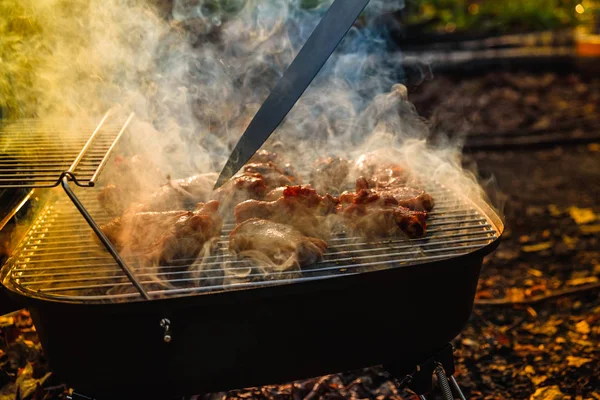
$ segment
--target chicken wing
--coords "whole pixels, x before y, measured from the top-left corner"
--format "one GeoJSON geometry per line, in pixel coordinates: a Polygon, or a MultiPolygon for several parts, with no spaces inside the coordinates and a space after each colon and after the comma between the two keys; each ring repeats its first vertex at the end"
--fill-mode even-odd
{"type": "Polygon", "coordinates": [[[131,253],[139,256],[146,261],[169,264],[180,259],[194,259],[210,239],[219,236],[222,228],[222,220],[218,212],[219,202],[211,201],[205,204],[200,202],[194,211],[144,212],[132,212],[116,218],[107,224],[101,226],[102,230],[115,247],[119,250],[126,250],[131,253]]]}
{"type": "Polygon", "coordinates": [[[328,236],[328,231],[324,225],[327,216],[335,213],[338,200],[330,195],[320,196],[314,189],[304,186],[288,186],[283,189],[281,197],[273,201],[266,201],[248,200],[236,206],[234,212],[238,224],[252,218],[266,219],[280,223],[290,224],[303,233],[312,236],[324,238],[328,236]]]}
{"type": "Polygon", "coordinates": [[[299,270],[303,266],[310,265],[320,260],[327,247],[326,243],[322,240],[306,236],[291,226],[270,221],[254,218],[246,221],[237,226],[230,234],[229,248],[231,252],[238,255],[251,257],[258,262],[269,272],[278,272],[299,270]]]}
{"type": "Polygon", "coordinates": [[[356,191],[367,190],[371,187],[380,196],[390,202],[395,202],[399,205],[415,211],[431,211],[435,204],[433,197],[424,191],[422,190],[411,187],[391,184],[380,186],[371,184],[363,177],[357,179],[356,184],[356,191]]]}
{"type": "Polygon", "coordinates": [[[340,197],[340,203],[336,211],[343,217],[347,225],[357,232],[367,237],[376,236],[384,237],[393,235],[401,231],[411,238],[423,237],[426,233],[426,223],[427,213],[419,211],[414,211],[402,206],[392,197],[384,197],[375,191],[362,189],[356,193],[343,193],[340,197]]]}

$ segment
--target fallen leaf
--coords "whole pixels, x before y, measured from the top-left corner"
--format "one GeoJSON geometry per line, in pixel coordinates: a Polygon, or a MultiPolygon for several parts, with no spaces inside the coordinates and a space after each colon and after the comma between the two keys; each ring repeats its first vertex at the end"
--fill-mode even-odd
{"type": "Polygon", "coordinates": [[[578,224],[582,225],[588,223],[595,221],[596,216],[591,208],[587,208],[569,207],[568,211],[573,220],[578,224]]]}
{"type": "Polygon", "coordinates": [[[541,251],[546,250],[552,247],[553,243],[554,242],[542,242],[537,244],[531,245],[526,245],[521,247],[522,251],[527,253],[532,252],[537,252],[541,251]]]}
{"type": "Polygon", "coordinates": [[[590,362],[593,360],[590,358],[584,358],[572,356],[568,356],[566,357],[567,361],[569,367],[570,366],[580,367],[585,364],[590,362]]]}
{"type": "Polygon", "coordinates": [[[564,394],[560,390],[559,386],[555,385],[554,386],[550,386],[537,389],[533,395],[531,395],[530,400],[561,400],[564,398],[564,394]]]}
{"type": "Polygon", "coordinates": [[[590,143],[587,147],[589,151],[594,152],[600,152],[600,144],[598,143],[590,143]]]}
{"type": "Polygon", "coordinates": [[[526,309],[529,314],[534,318],[536,318],[538,314],[537,313],[532,307],[528,306],[526,309]]]}
{"type": "Polygon", "coordinates": [[[554,204],[550,204],[548,207],[548,209],[550,213],[553,217],[559,217],[562,215],[562,211],[555,205],[554,204]]]}
{"type": "Polygon", "coordinates": [[[600,233],[600,225],[582,225],[584,226],[580,226],[580,231],[581,229],[582,233],[587,234],[600,233]]]}
{"type": "Polygon", "coordinates": [[[535,375],[535,371],[533,367],[531,365],[527,365],[526,367],[525,365],[524,371],[526,374],[535,375]]]}
{"type": "Polygon", "coordinates": [[[589,277],[572,279],[567,281],[566,284],[569,286],[577,286],[587,284],[595,283],[599,281],[598,277],[594,276],[589,277]]]}
{"type": "Polygon", "coordinates": [[[536,386],[540,385],[542,383],[547,380],[547,376],[541,375],[543,376],[534,376],[530,378],[533,384],[536,386]]]}
{"type": "Polygon", "coordinates": [[[586,335],[590,333],[590,328],[588,322],[584,320],[576,324],[575,327],[576,331],[582,334],[584,334],[586,335]]]}
{"type": "Polygon", "coordinates": [[[566,235],[563,235],[562,238],[563,243],[565,243],[569,249],[574,249],[577,242],[577,239],[566,235]]]}
{"type": "Polygon", "coordinates": [[[543,272],[539,270],[532,268],[527,269],[528,273],[532,275],[537,277],[541,277],[543,276],[543,272]]]}
{"type": "Polygon", "coordinates": [[[542,237],[547,239],[548,238],[550,237],[551,233],[548,229],[547,229],[542,232],[542,237]]]}
{"type": "Polygon", "coordinates": [[[600,393],[593,392],[593,393],[590,394],[595,398],[595,399],[600,400],[600,393]]]}
{"type": "Polygon", "coordinates": [[[519,237],[519,242],[521,243],[525,243],[529,242],[531,238],[529,238],[531,237],[527,235],[523,235],[519,237]]]}

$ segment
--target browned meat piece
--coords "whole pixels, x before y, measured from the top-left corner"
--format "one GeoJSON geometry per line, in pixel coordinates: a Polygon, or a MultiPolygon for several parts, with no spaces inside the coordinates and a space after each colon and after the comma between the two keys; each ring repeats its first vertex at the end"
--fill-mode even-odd
{"type": "Polygon", "coordinates": [[[324,196],[318,195],[316,191],[310,187],[298,186],[289,186],[284,189],[281,197],[274,201],[265,201],[249,200],[237,205],[234,212],[238,224],[252,218],[268,219],[276,222],[289,224],[307,235],[319,237],[327,237],[328,233],[322,224],[325,217],[334,213],[338,203],[337,199],[328,194],[324,196]]]}
{"type": "MultiPolygon", "coordinates": [[[[410,187],[397,185],[391,185],[387,186],[374,186],[374,189],[379,196],[386,199],[394,199],[395,203],[411,210],[420,211],[431,211],[435,204],[433,197],[424,191],[422,190],[410,187]]],[[[356,181],[356,191],[368,190],[371,185],[363,176],[356,181]]]]}
{"type": "Polygon", "coordinates": [[[217,175],[213,173],[208,173],[172,181],[167,184],[162,186],[159,190],[153,193],[141,202],[132,206],[132,210],[139,212],[164,211],[189,208],[187,206],[195,203],[207,201],[210,197],[217,175]]]}
{"type": "Polygon", "coordinates": [[[250,219],[237,226],[230,234],[229,248],[232,253],[253,258],[269,272],[277,272],[297,270],[301,267],[313,264],[320,260],[328,245],[324,241],[314,238],[305,236],[299,231],[288,225],[260,219],[250,219]]]}
{"type": "Polygon", "coordinates": [[[277,153],[270,152],[266,150],[258,150],[252,157],[249,162],[250,163],[267,163],[272,162],[276,164],[278,163],[279,159],[279,157],[277,153]]]}
{"type": "Polygon", "coordinates": [[[414,211],[399,205],[393,197],[386,197],[379,195],[377,191],[363,189],[355,193],[345,193],[340,196],[340,203],[337,209],[338,213],[343,216],[348,226],[357,232],[365,236],[377,236],[382,237],[394,235],[400,231],[405,233],[410,238],[423,237],[426,233],[426,226],[427,212],[414,211]]]}
{"type": "Polygon", "coordinates": [[[361,176],[368,177],[367,180],[371,188],[377,188],[387,186],[405,185],[409,175],[405,167],[394,162],[386,161],[386,157],[376,152],[371,153],[364,154],[355,162],[355,176],[361,176]]]}
{"type": "Polygon", "coordinates": [[[218,212],[219,202],[211,201],[205,204],[200,202],[193,211],[145,212],[129,213],[102,226],[101,229],[118,250],[123,250],[136,255],[151,263],[172,263],[180,259],[194,259],[210,239],[219,236],[222,228],[222,220],[218,212]]]}
{"type": "Polygon", "coordinates": [[[122,185],[106,185],[98,195],[98,200],[109,215],[114,216],[122,215],[128,210],[140,212],[163,211],[183,209],[190,205],[208,200],[217,177],[216,173],[208,173],[177,180],[173,180],[153,192],[148,192],[147,188],[139,187],[133,188],[122,185]]]}
{"type": "Polygon", "coordinates": [[[167,179],[152,162],[141,156],[138,155],[127,158],[116,156],[111,168],[107,168],[103,178],[108,183],[97,196],[100,203],[110,216],[115,216],[122,215],[123,213],[130,204],[143,198],[151,192],[153,187],[157,187],[167,179]]]}
{"type": "Polygon", "coordinates": [[[117,185],[112,184],[106,186],[98,193],[97,198],[103,209],[111,216],[115,217],[123,214],[128,206],[134,201],[132,192],[121,190],[117,185]]]}
{"type": "Polygon", "coordinates": [[[276,153],[265,150],[260,150],[249,160],[249,164],[263,164],[272,163],[276,165],[286,176],[294,178],[296,184],[301,183],[299,177],[297,173],[290,163],[286,162],[276,153]]]}
{"type": "Polygon", "coordinates": [[[213,192],[212,197],[220,202],[222,211],[229,212],[239,203],[250,199],[261,199],[264,197],[268,190],[264,177],[260,174],[256,173],[246,173],[235,176],[221,186],[220,188],[213,192]]]}
{"type": "Polygon", "coordinates": [[[295,176],[290,176],[285,174],[284,170],[279,167],[273,162],[268,162],[266,163],[253,163],[245,165],[242,170],[243,174],[248,173],[253,174],[255,173],[260,174],[264,177],[266,185],[270,190],[278,187],[297,184],[298,178],[295,176]]]}
{"type": "Polygon", "coordinates": [[[336,157],[328,157],[317,161],[311,174],[311,182],[318,191],[325,193],[327,192],[340,194],[346,185],[348,176],[350,172],[350,163],[346,160],[336,157]]]}
{"type": "Polygon", "coordinates": [[[267,201],[274,201],[279,199],[279,198],[283,197],[285,189],[288,187],[286,186],[281,186],[270,191],[265,195],[264,200],[267,201]]]}

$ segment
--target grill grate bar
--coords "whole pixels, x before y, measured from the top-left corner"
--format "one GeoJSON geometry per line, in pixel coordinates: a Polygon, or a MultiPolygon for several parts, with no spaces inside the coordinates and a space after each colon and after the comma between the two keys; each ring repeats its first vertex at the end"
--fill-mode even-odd
{"type": "MultiPolygon", "coordinates": [[[[31,255],[22,255],[29,261],[17,261],[15,271],[38,271],[56,270],[79,269],[87,269],[91,266],[114,266],[114,270],[118,270],[112,261],[112,257],[104,252],[99,252],[98,256],[90,257],[91,260],[109,260],[109,263],[93,264],[78,264],[63,266],[44,266],[48,264],[64,263],[65,258],[52,258],[48,256],[69,255],[73,253],[67,251],[63,252],[47,253],[42,256],[38,253],[43,250],[28,249],[24,248],[23,252],[37,252],[31,255]],[[35,267],[35,265],[44,265],[40,267],[35,267]],[[35,261],[36,258],[40,258],[40,261],[35,261]],[[26,266],[21,269],[21,265],[26,266]]],[[[433,236],[426,239],[419,239],[407,241],[403,240],[375,241],[367,243],[361,242],[335,245],[335,249],[348,247],[353,248],[357,246],[378,245],[384,245],[393,246],[398,244],[411,243],[415,243],[412,245],[419,245],[420,241],[430,241],[436,239],[451,239],[459,237],[466,237],[460,242],[475,240],[492,239],[496,237],[494,231],[465,234],[460,233],[447,235],[433,236]]],[[[97,244],[93,241],[91,246],[81,246],[82,250],[98,251],[97,244]]],[[[163,269],[175,269],[180,267],[164,265],[160,265],[156,268],[163,269]]],[[[184,262],[193,263],[196,259],[176,259],[177,263],[184,262]]],[[[221,254],[217,256],[207,256],[203,261],[221,258],[221,254]]],[[[62,249],[62,247],[54,247],[51,249],[62,249]]],[[[69,248],[76,245],[75,241],[69,248]]],[[[127,262],[134,260],[126,258],[127,262]]]]}
{"type": "MultiPolygon", "coordinates": [[[[448,251],[454,248],[441,248],[429,250],[420,250],[411,245],[404,246],[393,246],[341,251],[336,251],[328,252],[325,256],[324,261],[332,260],[337,262],[346,261],[342,258],[336,258],[335,255],[357,254],[373,252],[383,252],[383,251],[415,248],[412,253],[442,251],[448,251]]],[[[93,275],[101,273],[116,272],[121,270],[117,268],[112,269],[98,270],[89,270],[57,273],[25,274],[17,270],[13,271],[13,276],[17,277],[22,280],[26,278],[37,278],[47,276],[57,277],[62,276],[87,275],[93,275]]],[[[474,238],[459,240],[447,241],[442,244],[461,244],[477,242],[487,242],[491,238],[489,237],[474,238]]],[[[199,266],[203,267],[222,264],[222,262],[204,263],[198,264],[193,260],[187,260],[175,260],[176,262],[187,261],[192,263],[189,267],[199,266]]],[[[143,273],[135,274],[139,277],[155,275],[160,275],[185,274],[189,271],[184,272],[175,272],[143,273]]],[[[354,257],[350,258],[353,260],[372,257],[381,257],[380,253],[375,255],[354,257]]],[[[179,270],[183,267],[173,266],[159,266],[160,269],[170,269],[179,270]]],[[[422,247],[441,245],[440,241],[433,243],[427,243],[422,247]]],[[[215,272],[222,271],[222,269],[214,269],[208,270],[203,268],[202,272],[215,272]]],[[[44,281],[36,281],[36,284],[42,283],[61,282],[60,280],[44,281]]],[[[229,263],[246,263],[246,260],[238,260],[232,259],[229,263]]],[[[105,276],[104,279],[110,279],[115,276],[105,276]]],[[[69,281],[80,281],[84,279],[73,279],[69,281]]],[[[32,271],[32,269],[29,268],[21,270],[28,271],[32,271]]],[[[458,249],[463,249],[467,247],[462,246],[458,249]]],[[[84,265],[78,269],[85,269],[84,265]]],[[[228,271],[236,268],[227,268],[228,271]]],[[[48,270],[43,267],[42,271],[48,270]]]]}
{"type": "MultiPolygon", "coordinates": [[[[126,257],[125,260],[150,298],[187,295],[270,285],[277,285],[331,278],[365,272],[374,268],[388,268],[430,262],[466,254],[496,240],[497,234],[490,222],[474,207],[457,199],[447,189],[428,190],[436,199],[436,207],[428,220],[428,233],[425,238],[411,239],[403,237],[369,240],[359,237],[336,236],[329,241],[330,247],[318,264],[303,269],[300,276],[298,271],[265,272],[262,268],[255,268],[250,260],[229,254],[227,233],[235,227],[233,223],[225,224],[222,237],[216,241],[216,248],[202,260],[190,259],[175,260],[171,265],[158,265],[151,268],[144,267],[137,256],[126,257]],[[223,275],[231,279],[224,283],[223,275]],[[240,283],[241,278],[248,280],[240,283]]],[[[103,250],[94,239],[90,228],[70,202],[62,200],[52,204],[42,211],[24,240],[18,254],[13,260],[8,278],[15,287],[29,295],[72,301],[105,301],[123,299],[141,299],[140,295],[107,251],[103,250]]],[[[99,223],[111,221],[96,201],[96,191],[85,190],[81,194],[80,199],[99,223]]]]}
{"type": "MultiPolygon", "coordinates": [[[[99,281],[105,283],[86,285],[82,285],[62,287],[54,287],[43,290],[46,292],[54,292],[91,289],[103,287],[131,286],[126,275],[115,277],[109,277],[103,276],[90,278],[37,281],[24,285],[21,281],[21,285],[25,287],[31,287],[34,291],[36,286],[41,285],[78,282],[88,282],[99,281]],[[106,282],[111,279],[117,279],[117,282],[106,282]]],[[[326,263],[315,272],[319,273],[337,271],[341,270],[345,271],[367,266],[380,266],[389,264],[394,259],[368,262],[364,262],[359,264],[350,264],[342,266],[335,265],[331,266],[326,263]]],[[[366,260],[376,258],[381,258],[416,255],[418,251],[411,252],[401,252],[375,256],[344,258],[337,260],[339,262],[353,261],[357,259],[362,260],[366,260]]],[[[275,277],[285,275],[297,275],[298,271],[282,271],[280,272],[258,273],[251,273],[245,276],[255,278],[275,277]]],[[[216,277],[207,276],[209,277],[185,278],[171,278],[167,281],[171,284],[209,281],[213,281],[216,277]]],[[[415,257],[403,259],[402,263],[415,262],[426,262],[442,258],[447,258],[447,255],[438,256],[434,255],[423,257],[415,257]]],[[[456,247],[448,249],[435,249],[430,251],[466,250],[480,248],[480,245],[467,245],[469,246],[456,247]]],[[[137,273],[135,277],[164,276],[172,276],[172,273],[152,274],[141,274],[137,273]]],[[[151,284],[157,281],[151,279],[141,281],[142,284],[151,284]]],[[[305,274],[314,273],[309,269],[301,271],[305,274]]],[[[230,269],[222,271],[226,273],[230,271],[230,269]]]]}
{"type": "Polygon", "coordinates": [[[0,188],[50,188],[58,185],[63,176],[68,174],[70,180],[81,186],[93,186],[97,171],[101,169],[116,142],[132,119],[132,115],[125,119],[109,112],[98,122],[85,121],[81,122],[64,121],[60,123],[37,120],[26,120],[0,128],[0,179],[0,188]]]}

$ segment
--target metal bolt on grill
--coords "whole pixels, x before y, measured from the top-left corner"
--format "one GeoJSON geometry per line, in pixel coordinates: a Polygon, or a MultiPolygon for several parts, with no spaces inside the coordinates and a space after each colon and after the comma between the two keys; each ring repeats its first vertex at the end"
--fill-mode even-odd
{"type": "MultiPolygon", "coordinates": [[[[285,284],[320,279],[327,279],[384,268],[392,268],[447,259],[467,254],[483,247],[497,239],[498,235],[493,224],[477,206],[461,198],[442,186],[432,185],[426,189],[436,198],[436,207],[429,217],[427,237],[417,239],[397,238],[370,240],[356,237],[338,236],[329,241],[329,248],[320,262],[302,270],[300,277],[297,272],[261,273],[249,267],[249,260],[236,257],[228,253],[228,234],[235,225],[226,223],[216,249],[202,260],[177,260],[175,265],[160,265],[151,271],[140,266],[135,256],[124,258],[127,268],[119,268],[113,257],[94,240],[92,231],[73,204],[64,198],[49,204],[40,214],[18,249],[4,283],[16,290],[30,296],[59,300],[95,302],[137,300],[141,297],[160,298],[207,293],[260,286],[285,284]],[[232,278],[224,283],[223,276],[232,278]],[[142,290],[136,290],[136,281],[142,290]]],[[[85,190],[79,197],[99,224],[108,222],[109,218],[100,207],[92,190],[85,190]]]]}

